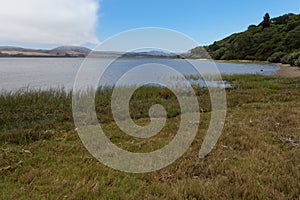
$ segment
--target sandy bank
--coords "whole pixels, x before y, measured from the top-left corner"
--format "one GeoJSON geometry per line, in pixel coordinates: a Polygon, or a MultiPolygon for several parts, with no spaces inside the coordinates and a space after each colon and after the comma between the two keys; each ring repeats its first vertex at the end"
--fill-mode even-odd
{"type": "Polygon", "coordinates": [[[276,65],[280,66],[280,70],[279,70],[273,75],[276,76],[280,77],[291,78],[300,77],[300,67],[292,66],[288,65],[290,64],[285,64],[277,63],[276,65]]]}

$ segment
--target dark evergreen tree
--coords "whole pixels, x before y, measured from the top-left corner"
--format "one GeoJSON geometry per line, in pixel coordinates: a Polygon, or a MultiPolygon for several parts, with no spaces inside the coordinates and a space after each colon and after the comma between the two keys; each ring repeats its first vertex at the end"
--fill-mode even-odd
{"type": "Polygon", "coordinates": [[[266,13],[263,19],[262,25],[263,29],[265,28],[270,27],[271,23],[271,21],[269,13],[266,13]]]}

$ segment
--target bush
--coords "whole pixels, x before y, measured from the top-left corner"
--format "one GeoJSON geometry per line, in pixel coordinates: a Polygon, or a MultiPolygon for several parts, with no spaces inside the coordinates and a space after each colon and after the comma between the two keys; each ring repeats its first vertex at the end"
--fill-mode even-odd
{"type": "Polygon", "coordinates": [[[297,52],[289,54],[288,59],[288,63],[291,65],[296,65],[296,60],[297,62],[298,58],[300,58],[300,51],[297,52]]]}
{"type": "Polygon", "coordinates": [[[300,67],[300,57],[295,61],[295,65],[299,67],[300,67]]]}
{"type": "Polygon", "coordinates": [[[222,59],[222,56],[226,53],[227,49],[224,47],[223,47],[219,49],[212,54],[212,57],[217,60],[222,59]]]}
{"type": "Polygon", "coordinates": [[[285,56],[281,58],[280,62],[284,64],[288,64],[288,60],[289,54],[285,55],[285,56]]]}
{"type": "Polygon", "coordinates": [[[267,60],[270,62],[276,63],[280,62],[282,58],[287,54],[283,52],[276,52],[269,57],[268,58],[267,60]]]}
{"type": "Polygon", "coordinates": [[[222,57],[220,58],[223,60],[230,60],[235,59],[235,58],[231,52],[230,51],[226,51],[222,57]]]}
{"type": "Polygon", "coordinates": [[[285,56],[281,59],[281,62],[285,64],[296,65],[297,65],[298,61],[300,57],[300,51],[296,51],[298,52],[291,53],[285,56]]]}

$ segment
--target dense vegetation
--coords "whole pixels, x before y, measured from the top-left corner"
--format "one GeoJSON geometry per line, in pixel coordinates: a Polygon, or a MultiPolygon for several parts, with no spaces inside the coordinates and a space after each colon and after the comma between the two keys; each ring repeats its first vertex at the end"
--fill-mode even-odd
{"type": "MultiPolygon", "coordinates": [[[[263,21],[258,25],[250,25],[246,31],[234,34],[222,40],[214,42],[213,44],[204,47],[213,59],[220,60],[234,60],[236,59],[257,60],[273,62],[278,62],[300,66],[300,15],[292,14],[288,14],[271,19],[268,13],[264,17],[263,21]]],[[[201,47],[196,48],[191,50],[191,57],[198,58],[202,58],[206,56],[201,47]]]]}

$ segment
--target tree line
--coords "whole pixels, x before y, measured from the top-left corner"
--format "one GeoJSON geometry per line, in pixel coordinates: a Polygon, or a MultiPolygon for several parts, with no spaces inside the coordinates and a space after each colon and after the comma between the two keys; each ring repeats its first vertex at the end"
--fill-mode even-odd
{"type": "Polygon", "coordinates": [[[208,46],[204,46],[205,52],[202,47],[197,47],[191,50],[187,56],[191,58],[207,58],[209,54],[213,59],[220,60],[255,60],[286,63],[300,67],[300,15],[290,13],[285,15],[273,18],[270,18],[270,14],[266,13],[261,23],[257,25],[250,25],[246,31],[239,33],[232,34],[232,35],[214,43],[208,46]]]}

